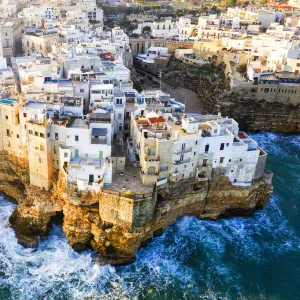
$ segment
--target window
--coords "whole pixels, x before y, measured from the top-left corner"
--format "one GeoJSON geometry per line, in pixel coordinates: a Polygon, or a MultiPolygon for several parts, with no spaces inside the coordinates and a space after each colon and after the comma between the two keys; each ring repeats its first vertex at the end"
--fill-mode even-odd
{"type": "Polygon", "coordinates": [[[33,134],[33,131],[31,130],[29,130],[29,134],[33,134]]]}
{"type": "Polygon", "coordinates": [[[16,137],[19,138],[19,134],[16,134],[16,137]]]}
{"type": "Polygon", "coordinates": [[[224,163],[224,157],[220,157],[220,162],[221,164],[224,163]]]}
{"type": "Polygon", "coordinates": [[[207,165],[207,159],[203,159],[202,167],[206,167],[207,165]]]}
{"type": "Polygon", "coordinates": [[[226,143],[227,148],[229,145],[229,143],[226,143]]]}
{"type": "Polygon", "coordinates": [[[66,158],[68,157],[68,153],[66,151],[64,154],[65,159],[66,158]]]}
{"type": "Polygon", "coordinates": [[[225,143],[221,143],[220,148],[220,150],[224,150],[225,143]]]}
{"type": "Polygon", "coordinates": [[[196,141],[195,144],[196,146],[198,143],[198,141],[196,141]]]}
{"type": "Polygon", "coordinates": [[[8,120],[8,116],[6,114],[5,119],[8,120]]]}
{"type": "Polygon", "coordinates": [[[194,157],[196,154],[196,152],[194,152],[194,157]]]}
{"type": "Polygon", "coordinates": [[[119,124],[119,131],[122,131],[122,124],[119,124]]]}
{"type": "Polygon", "coordinates": [[[56,148],[56,146],[54,146],[53,149],[54,154],[56,154],[57,153],[56,148]]]}
{"type": "Polygon", "coordinates": [[[40,147],[40,151],[44,151],[44,145],[41,144],[40,147]]]}
{"type": "Polygon", "coordinates": [[[27,117],[27,113],[23,113],[23,117],[26,118],[27,117]]]}
{"type": "Polygon", "coordinates": [[[45,137],[44,133],[40,133],[40,137],[45,138],[45,137]]]}
{"type": "Polygon", "coordinates": [[[58,133],[55,133],[55,140],[58,140],[58,133]]]}
{"type": "Polygon", "coordinates": [[[76,134],[75,137],[75,141],[79,141],[79,138],[76,134]]]}
{"type": "Polygon", "coordinates": [[[118,115],[118,116],[119,121],[122,117],[122,114],[120,112],[118,115]]]}
{"type": "Polygon", "coordinates": [[[50,132],[48,132],[47,135],[48,139],[50,136],[50,132]]]}
{"type": "Polygon", "coordinates": [[[229,159],[229,162],[231,162],[231,159],[229,159]]]}
{"type": "Polygon", "coordinates": [[[42,159],[40,157],[39,159],[39,163],[42,163],[42,159]]]}
{"type": "Polygon", "coordinates": [[[35,136],[39,136],[39,134],[36,130],[35,132],[35,136]]]}
{"type": "Polygon", "coordinates": [[[185,149],[186,144],[184,142],[182,145],[182,150],[186,150],[185,149]]]}
{"type": "Polygon", "coordinates": [[[6,131],[8,137],[10,137],[10,132],[8,128],[6,131]]]}
{"type": "Polygon", "coordinates": [[[264,88],[264,93],[269,93],[269,88],[264,88]]]}
{"type": "Polygon", "coordinates": [[[83,93],[84,91],[84,89],[80,89],[80,92],[83,93]]]}
{"type": "Polygon", "coordinates": [[[214,133],[217,133],[219,131],[216,129],[214,129],[214,133]]]}
{"type": "Polygon", "coordinates": [[[297,63],[296,66],[299,67],[300,67],[300,63],[297,63]]]}
{"type": "Polygon", "coordinates": [[[208,143],[205,147],[205,152],[206,154],[209,150],[209,145],[208,143]]]}

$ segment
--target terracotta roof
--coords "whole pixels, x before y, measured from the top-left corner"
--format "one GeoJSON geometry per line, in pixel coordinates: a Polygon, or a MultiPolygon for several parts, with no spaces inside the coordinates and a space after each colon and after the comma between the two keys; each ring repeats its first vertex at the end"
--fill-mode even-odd
{"type": "Polygon", "coordinates": [[[146,119],[138,119],[137,122],[137,124],[148,124],[148,120],[146,119]]]}
{"type": "Polygon", "coordinates": [[[152,123],[158,123],[165,122],[165,120],[163,116],[159,116],[158,118],[156,117],[149,118],[149,121],[152,123]]]}

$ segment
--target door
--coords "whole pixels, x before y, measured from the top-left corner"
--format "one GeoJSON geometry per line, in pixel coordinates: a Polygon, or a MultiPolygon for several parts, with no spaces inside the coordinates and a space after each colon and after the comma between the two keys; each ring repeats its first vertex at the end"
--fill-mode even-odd
{"type": "Polygon", "coordinates": [[[75,149],[75,155],[74,153],[75,157],[79,157],[79,149],[75,149]]]}
{"type": "Polygon", "coordinates": [[[94,182],[94,175],[90,174],[89,177],[89,182],[94,182]]]}
{"type": "Polygon", "coordinates": [[[99,159],[103,159],[103,151],[99,151],[99,159]]]}

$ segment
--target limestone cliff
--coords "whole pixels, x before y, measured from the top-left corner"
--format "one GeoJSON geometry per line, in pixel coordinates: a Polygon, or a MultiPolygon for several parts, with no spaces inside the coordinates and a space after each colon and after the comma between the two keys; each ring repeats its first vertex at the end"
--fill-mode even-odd
{"type": "Polygon", "coordinates": [[[296,104],[288,100],[290,94],[278,94],[276,99],[270,99],[269,95],[260,93],[259,89],[250,87],[230,90],[229,85],[229,80],[225,77],[224,70],[222,73],[222,66],[218,67],[213,65],[202,67],[187,65],[176,59],[172,59],[169,66],[168,70],[164,73],[163,80],[168,86],[163,88],[172,94],[172,89],[178,89],[182,88],[190,90],[197,94],[198,99],[185,99],[189,107],[193,107],[192,113],[214,114],[221,112],[223,116],[229,116],[235,119],[239,124],[241,130],[254,132],[262,130],[286,133],[293,133],[300,132],[300,99],[296,104]],[[218,76],[214,81],[214,74],[218,76]],[[193,101],[192,105],[187,102],[193,101]]]}
{"type": "Polygon", "coordinates": [[[162,188],[154,189],[153,194],[148,197],[137,197],[122,193],[111,193],[103,191],[97,194],[90,193],[86,194],[75,191],[66,184],[64,174],[53,175],[53,186],[50,192],[29,185],[26,171],[27,165],[26,161],[19,161],[5,154],[1,154],[0,167],[0,191],[15,199],[18,204],[10,219],[11,224],[15,230],[20,243],[26,246],[36,247],[38,243],[38,236],[46,236],[52,218],[59,212],[64,212],[63,229],[70,244],[75,250],[81,250],[92,246],[99,254],[98,259],[101,263],[122,264],[134,261],[136,253],[140,247],[148,243],[153,237],[161,233],[181,216],[197,216],[204,219],[216,219],[221,217],[238,216],[251,216],[255,210],[263,207],[268,200],[272,189],[272,175],[266,172],[263,178],[257,181],[250,187],[244,187],[232,186],[221,173],[215,172],[210,180],[205,179],[197,180],[183,180],[178,184],[170,184],[162,188]]]}

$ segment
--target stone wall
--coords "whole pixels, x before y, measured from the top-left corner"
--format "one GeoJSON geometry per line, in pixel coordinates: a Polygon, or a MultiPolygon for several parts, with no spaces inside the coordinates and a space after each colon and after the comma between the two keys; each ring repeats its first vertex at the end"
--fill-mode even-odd
{"type": "Polygon", "coordinates": [[[255,172],[254,179],[258,179],[262,178],[265,172],[265,168],[267,160],[267,155],[262,155],[258,157],[258,159],[255,172]]]}
{"type": "Polygon", "coordinates": [[[140,226],[146,222],[150,221],[153,217],[155,207],[156,199],[156,195],[155,188],[152,195],[144,195],[140,196],[132,194],[129,194],[107,190],[104,189],[102,193],[100,193],[99,198],[99,213],[102,221],[105,222],[120,226],[124,226],[130,229],[140,226]]]}
{"type": "Polygon", "coordinates": [[[193,42],[176,41],[172,41],[152,39],[131,39],[130,41],[131,51],[133,56],[134,56],[140,53],[146,53],[148,49],[149,48],[153,46],[158,47],[165,47],[169,49],[169,53],[173,53],[178,49],[189,49],[193,48],[193,42]]]}

